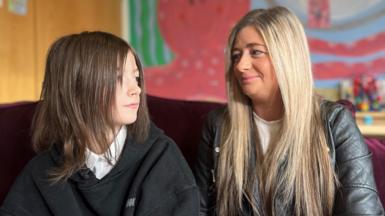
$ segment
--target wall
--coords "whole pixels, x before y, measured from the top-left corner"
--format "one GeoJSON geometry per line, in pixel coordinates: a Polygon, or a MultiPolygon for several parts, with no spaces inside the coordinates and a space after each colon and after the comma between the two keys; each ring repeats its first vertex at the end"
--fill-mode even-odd
{"type": "Polygon", "coordinates": [[[144,0],[142,1],[130,1],[131,42],[139,53],[146,67],[147,89],[150,94],[165,97],[189,100],[225,100],[224,65],[224,52],[227,36],[230,29],[238,19],[248,11],[257,8],[265,8],[280,5],[288,7],[299,17],[304,26],[309,42],[316,88],[318,92],[330,99],[338,99],[338,85],[341,80],[353,78],[362,74],[369,74],[379,78],[385,78],[385,1],[380,0],[236,0],[144,0]]]}
{"type": "Polygon", "coordinates": [[[31,0],[26,0],[26,13],[19,15],[9,9],[9,1],[4,1],[2,7],[0,7],[0,103],[28,100],[38,100],[44,73],[45,57],[50,44],[57,38],[66,34],[75,33],[86,31],[98,30],[110,32],[119,36],[122,36],[121,19],[121,0],[31,0]]]}

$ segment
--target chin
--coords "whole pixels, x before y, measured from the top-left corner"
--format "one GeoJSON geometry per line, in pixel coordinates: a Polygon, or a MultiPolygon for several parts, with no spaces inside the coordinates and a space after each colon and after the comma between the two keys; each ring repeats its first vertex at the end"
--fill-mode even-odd
{"type": "Polygon", "coordinates": [[[243,91],[244,94],[250,98],[252,98],[256,96],[258,97],[259,95],[257,91],[243,91]]]}
{"type": "Polygon", "coordinates": [[[121,122],[125,125],[133,124],[137,119],[137,116],[130,116],[128,117],[127,117],[121,122]]]}

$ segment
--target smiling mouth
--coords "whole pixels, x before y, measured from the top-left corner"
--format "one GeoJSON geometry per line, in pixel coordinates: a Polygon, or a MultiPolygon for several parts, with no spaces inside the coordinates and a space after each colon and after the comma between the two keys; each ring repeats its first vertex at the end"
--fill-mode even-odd
{"type": "Polygon", "coordinates": [[[256,76],[249,76],[241,77],[241,82],[246,84],[251,82],[255,80],[255,79],[259,79],[262,77],[258,75],[254,75],[256,76]]]}

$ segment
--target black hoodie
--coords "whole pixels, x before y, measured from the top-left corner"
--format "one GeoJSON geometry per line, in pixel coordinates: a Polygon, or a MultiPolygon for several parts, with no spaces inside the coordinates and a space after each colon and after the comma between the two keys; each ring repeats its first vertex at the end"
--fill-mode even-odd
{"type": "Polygon", "coordinates": [[[199,215],[199,193],[191,171],[178,148],[173,141],[163,134],[161,130],[152,125],[149,137],[144,144],[138,144],[128,137],[125,142],[124,148],[119,160],[115,166],[106,176],[98,180],[90,170],[86,168],[77,172],[66,181],[53,184],[48,180],[48,171],[57,166],[61,159],[61,155],[55,146],[49,151],[35,156],[26,166],[16,180],[0,209],[0,215],[42,215],[61,215],[65,216],[98,215],[184,215],[199,215]]]}

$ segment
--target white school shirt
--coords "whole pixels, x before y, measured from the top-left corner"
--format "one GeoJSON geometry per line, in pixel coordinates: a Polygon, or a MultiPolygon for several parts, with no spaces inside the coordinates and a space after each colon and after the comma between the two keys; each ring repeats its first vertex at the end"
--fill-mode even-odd
{"type": "Polygon", "coordinates": [[[122,152],[127,134],[127,129],[124,125],[119,131],[114,140],[107,151],[103,154],[97,154],[86,148],[86,165],[95,175],[97,179],[101,179],[111,171],[114,166],[117,162],[122,152]],[[108,162],[107,158],[109,158],[111,163],[108,162]],[[110,154],[109,156],[108,152],[109,150],[110,154]]]}
{"type": "Polygon", "coordinates": [[[253,112],[254,122],[257,127],[259,138],[260,143],[264,155],[267,151],[268,147],[272,144],[272,142],[276,141],[276,138],[280,136],[279,132],[282,125],[282,119],[271,121],[267,121],[258,116],[255,112],[253,112]]]}

